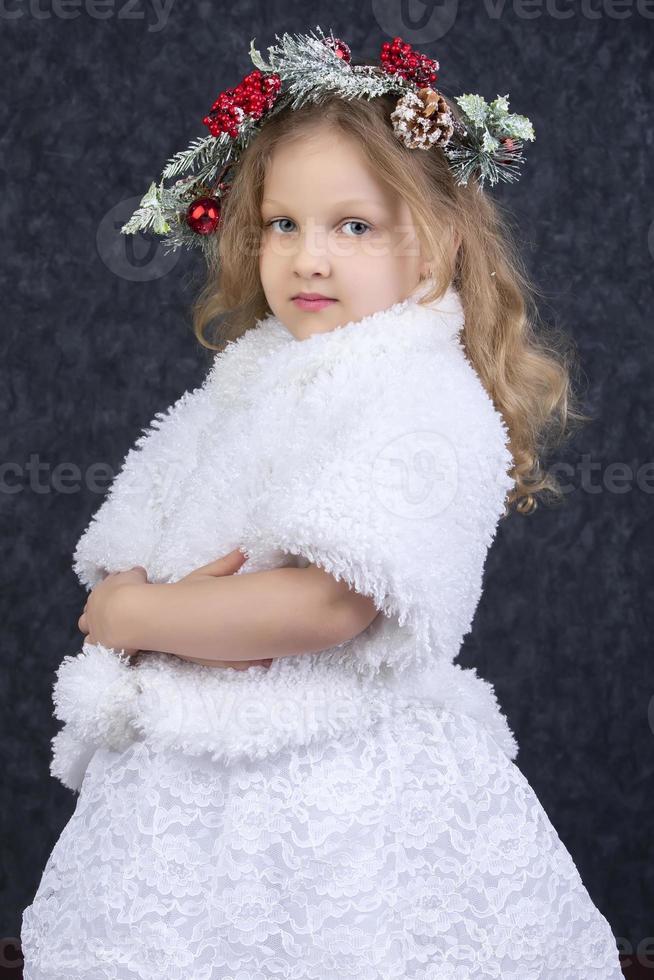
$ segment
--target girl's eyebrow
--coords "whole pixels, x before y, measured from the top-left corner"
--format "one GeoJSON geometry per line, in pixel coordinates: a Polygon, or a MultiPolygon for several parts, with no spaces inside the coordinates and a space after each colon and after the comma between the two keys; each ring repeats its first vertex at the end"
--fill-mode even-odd
{"type": "MultiPolygon", "coordinates": [[[[373,199],[366,199],[362,198],[358,199],[354,198],[334,202],[333,207],[335,209],[340,209],[360,205],[368,206],[372,205],[381,209],[385,209],[385,205],[380,201],[373,199]]],[[[287,207],[283,202],[268,198],[262,201],[262,206],[269,204],[274,204],[279,205],[283,208],[287,207]]]]}

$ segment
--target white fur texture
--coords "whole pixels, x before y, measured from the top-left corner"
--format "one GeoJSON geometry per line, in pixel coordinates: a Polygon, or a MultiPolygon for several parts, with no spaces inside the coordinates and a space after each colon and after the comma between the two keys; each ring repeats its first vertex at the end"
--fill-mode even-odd
{"type": "Polygon", "coordinates": [[[53,693],[57,714],[69,733],[56,743],[56,774],[71,788],[82,779],[88,745],[122,746],[135,737],[194,753],[209,751],[215,758],[260,757],[287,745],[373,723],[404,698],[419,698],[478,717],[513,759],[518,747],[488,681],[452,663],[471,627],[482,589],[484,563],[511,485],[507,428],[459,343],[464,311],[452,287],[439,302],[421,306],[418,294],[381,312],[300,342],[271,314],[217,355],[204,384],[159,413],[128,455],[106,498],[77,544],[73,564],[80,581],[90,589],[108,572],[143,565],[151,581],[174,582],[196,567],[240,546],[250,557],[237,574],[311,561],[373,598],[382,615],[353,640],[317,654],[280,658],[270,666],[239,671],[201,667],[164,653],[142,654],[132,667],[104,647],[87,645],[78,658],[65,658],[53,693]]]}

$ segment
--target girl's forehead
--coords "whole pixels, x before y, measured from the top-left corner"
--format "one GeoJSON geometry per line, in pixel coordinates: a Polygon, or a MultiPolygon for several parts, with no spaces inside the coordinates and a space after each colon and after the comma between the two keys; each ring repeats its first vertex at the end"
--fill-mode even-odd
{"type": "Polygon", "coordinates": [[[313,213],[345,213],[365,210],[373,218],[377,216],[382,219],[404,213],[408,206],[398,190],[386,185],[382,181],[370,182],[331,179],[321,183],[301,179],[266,182],[262,190],[261,207],[267,211],[294,209],[298,214],[305,211],[313,213]]]}
{"type": "Polygon", "coordinates": [[[339,179],[339,171],[352,171],[360,178],[363,174],[369,179],[374,179],[375,174],[368,160],[354,138],[337,129],[325,127],[315,132],[313,130],[305,135],[301,133],[289,140],[282,140],[275,145],[266,162],[265,177],[282,180],[294,171],[310,172],[315,171],[334,175],[335,179],[339,179]]]}
{"type": "Polygon", "coordinates": [[[319,156],[289,155],[266,170],[262,191],[262,206],[276,206],[303,201],[317,201],[334,206],[346,206],[365,205],[386,210],[395,203],[398,193],[389,186],[363,161],[358,165],[340,159],[337,151],[319,156]]]}

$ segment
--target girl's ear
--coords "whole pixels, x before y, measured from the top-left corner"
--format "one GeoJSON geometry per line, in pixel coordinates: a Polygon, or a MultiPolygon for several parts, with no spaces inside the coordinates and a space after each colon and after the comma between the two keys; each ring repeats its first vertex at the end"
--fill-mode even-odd
{"type": "Polygon", "coordinates": [[[453,225],[449,225],[449,234],[452,250],[453,258],[456,254],[457,253],[462,241],[461,235],[457,229],[453,225]]]}
{"type": "MultiPolygon", "coordinates": [[[[462,242],[462,237],[458,230],[452,225],[448,225],[446,234],[449,240],[447,246],[451,253],[452,261],[454,261],[462,242]]],[[[433,257],[430,259],[424,258],[420,275],[421,279],[426,278],[432,278],[434,266],[433,257]]]]}

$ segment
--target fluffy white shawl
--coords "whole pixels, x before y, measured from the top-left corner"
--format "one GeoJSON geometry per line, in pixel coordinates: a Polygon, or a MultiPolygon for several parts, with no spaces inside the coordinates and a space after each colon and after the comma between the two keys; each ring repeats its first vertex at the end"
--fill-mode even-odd
{"type": "Polygon", "coordinates": [[[151,581],[174,582],[198,566],[241,546],[250,556],[237,575],[290,564],[316,564],[373,598],[382,614],[355,639],[320,653],[276,659],[270,669],[255,666],[245,671],[198,666],[161,652],[144,654],[132,666],[116,651],[89,644],[60,665],[53,694],[56,715],[66,725],[54,738],[51,772],[72,789],[78,789],[95,747],[124,748],[133,738],[146,738],[154,745],[231,760],[244,755],[257,759],[283,747],[368,725],[413,698],[478,717],[512,759],[518,746],[488,682],[453,662],[471,625],[481,594],[484,563],[512,484],[507,427],[465,355],[459,336],[465,319],[458,294],[451,286],[440,301],[423,306],[420,289],[401,303],[333,330],[297,341],[280,320],[270,314],[216,356],[204,383],[155,417],[128,454],[105,499],[76,545],[73,569],[89,590],[108,572],[144,565],[151,581]]]}

